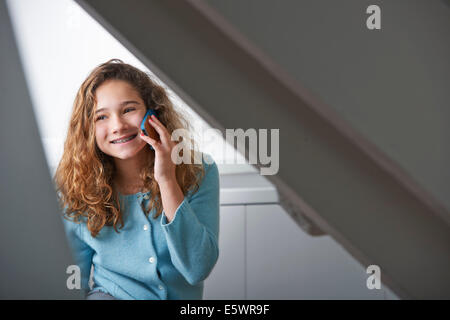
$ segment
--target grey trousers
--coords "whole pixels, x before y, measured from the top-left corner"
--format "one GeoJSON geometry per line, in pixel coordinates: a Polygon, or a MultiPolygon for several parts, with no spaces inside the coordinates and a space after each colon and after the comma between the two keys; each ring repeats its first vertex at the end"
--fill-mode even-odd
{"type": "Polygon", "coordinates": [[[87,295],[86,300],[117,300],[117,299],[110,295],[106,293],[99,291],[94,291],[96,292],[92,292],[87,295]]]}

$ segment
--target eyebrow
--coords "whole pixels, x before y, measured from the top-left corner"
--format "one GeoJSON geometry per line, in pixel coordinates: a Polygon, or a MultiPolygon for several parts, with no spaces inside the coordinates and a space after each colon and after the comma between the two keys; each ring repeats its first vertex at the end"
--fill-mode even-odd
{"type": "MultiPolygon", "coordinates": [[[[130,101],[124,101],[118,106],[122,107],[125,106],[129,104],[139,104],[139,102],[132,100],[128,100],[130,101]]],[[[107,108],[100,108],[95,111],[95,115],[96,114],[100,112],[109,109],[107,108]]]]}

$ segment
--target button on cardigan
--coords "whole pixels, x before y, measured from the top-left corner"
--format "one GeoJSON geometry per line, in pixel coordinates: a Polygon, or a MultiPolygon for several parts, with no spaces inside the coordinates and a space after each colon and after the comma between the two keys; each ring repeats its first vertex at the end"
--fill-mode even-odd
{"type": "Polygon", "coordinates": [[[146,216],[142,208],[147,204],[149,193],[138,193],[130,195],[119,194],[119,200],[123,209],[124,226],[116,232],[112,226],[104,226],[95,238],[91,236],[84,219],[80,224],[63,218],[65,231],[76,262],[81,272],[81,285],[86,295],[90,289],[88,285],[91,266],[93,263],[94,269],[92,291],[100,291],[108,293],[118,299],[203,299],[203,282],[211,272],[218,259],[219,253],[218,243],[219,229],[219,175],[217,165],[207,154],[209,161],[202,160],[205,171],[204,177],[200,182],[199,188],[196,193],[189,192],[176,210],[173,220],[168,223],[164,212],[157,218],[153,219],[154,209],[146,216]]]}

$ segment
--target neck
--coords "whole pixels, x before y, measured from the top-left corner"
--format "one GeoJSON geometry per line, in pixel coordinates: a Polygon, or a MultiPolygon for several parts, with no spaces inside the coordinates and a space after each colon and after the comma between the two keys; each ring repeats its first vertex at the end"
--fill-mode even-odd
{"type": "Polygon", "coordinates": [[[115,171],[114,182],[120,193],[125,194],[134,193],[138,192],[142,189],[143,185],[140,176],[141,171],[144,166],[148,165],[148,152],[147,148],[143,148],[140,152],[133,157],[128,159],[122,159],[114,158],[115,167],[115,171]]]}

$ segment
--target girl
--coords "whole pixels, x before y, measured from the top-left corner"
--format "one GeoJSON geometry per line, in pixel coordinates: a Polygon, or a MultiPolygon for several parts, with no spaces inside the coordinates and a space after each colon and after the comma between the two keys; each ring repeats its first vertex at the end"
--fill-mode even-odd
{"type": "Polygon", "coordinates": [[[211,272],[218,258],[219,208],[219,179],[217,166],[209,156],[204,154],[202,164],[194,164],[195,152],[191,152],[191,163],[175,164],[171,158],[171,153],[176,144],[170,137],[175,129],[187,129],[187,123],[174,109],[164,89],[152,81],[147,74],[117,59],[112,59],[94,69],[81,86],[75,99],[63,155],[54,177],[64,214],[64,226],[75,260],[81,271],[81,286],[88,299],[202,299],[203,281],[211,272]],[[140,125],[149,107],[156,112],[157,117],[152,116],[149,122],[159,135],[159,139],[153,139],[141,133],[140,125]],[[89,291],[88,279],[93,264],[93,288],[89,291]]]}

